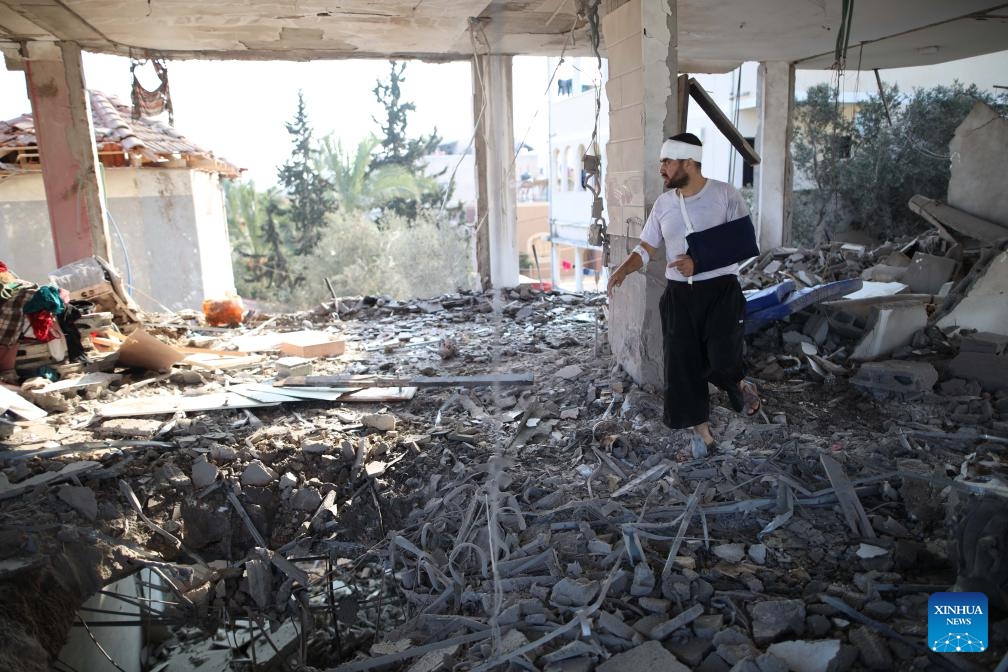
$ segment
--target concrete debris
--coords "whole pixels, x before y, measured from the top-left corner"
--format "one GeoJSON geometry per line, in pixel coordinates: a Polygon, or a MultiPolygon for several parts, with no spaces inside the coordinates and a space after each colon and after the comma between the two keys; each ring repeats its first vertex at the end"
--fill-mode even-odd
{"type": "Polygon", "coordinates": [[[597,672],[638,672],[644,670],[661,670],[671,672],[688,672],[689,668],[677,660],[675,656],[656,641],[648,641],[626,652],[614,656],[597,667],[597,672]]]}
{"type": "MultiPolygon", "coordinates": [[[[607,346],[603,296],[575,296],[529,290],[449,295],[422,304],[379,297],[341,299],[299,315],[262,316],[237,330],[211,329],[182,314],[148,324],[147,333],[186,354],[194,340],[237,358],[256,351],[258,360],[220,369],[181,360],[166,374],[123,369],[95,396],[75,385],[51,391],[66,407],[49,415],[7,416],[0,475],[0,586],[28,606],[22,586],[61,586],[58,629],[68,630],[87,596],[144,563],[162,574],[144,575],[166,610],[144,612],[164,633],[147,662],[170,669],[257,664],[275,669],[401,670],[496,669],[585,670],[759,670],[926,669],[937,664],[918,641],[930,593],[958,584],[975,590],[993,570],[981,552],[962,557],[957,548],[986,547],[999,537],[997,514],[980,530],[960,523],[973,500],[1000,502],[1008,479],[1003,457],[1008,438],[1008,391],[990,383],[1008,358],[1004,331],[935,325],[940,298],[913,293],[828,299],[816,287],[895,272],[955,258],[950,299],[965,302],[960,274],[983,279],[977,257],[949,255],[945,240],[932,233],[908,243],[768,251],[742,278],[748,289],[763,290],[764,311],[803,294],[749,337],[747,360],[767,414],[749,418],[730,411],[722,392],[712,391],[711,424],[719,449],[703,459],[693,459],[689,433],[663,427],[661,398],[614,365],[607,346]],[[316,345],[345,342],[343,355],[325,355],[279,380],[278,334],[326,334],[316,345]],[[103,418],[100,409],[124,400],[142,417],[103,418]],[[95,578],[67,590],[52,575],[95,578]],[[72,555],[92,573],[63,570],[72,555]],[[857,345],[870,341],[873,351],[863,361],[857,345]],[[246,349],[227,337],[241,331],[246,349]],[[952,545],[949,529],[966,530],[952,545]]],[[[31,639],[55,622],[48,610],[27,607],[0,614],[0,627],[31,639]]]]}

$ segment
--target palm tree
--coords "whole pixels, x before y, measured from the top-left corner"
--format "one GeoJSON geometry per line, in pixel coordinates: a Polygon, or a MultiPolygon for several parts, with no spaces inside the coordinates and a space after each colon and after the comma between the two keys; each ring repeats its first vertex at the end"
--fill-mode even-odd
{"type": "Polygon", "coordinates": [[[414,174],[403,166],[394,164],[384,165],[371,169],[379,142],[374,136],[369,136],[360,142],[353,153],[344,149],[341,141],[330,135],[321,139],[315,168],[327,176],[333,185],[340,207],[346,212],[364,212],[376,207],[381,207],[394,199],[410,199],[419,200],[434,180],[423,174],[414,174]]]}

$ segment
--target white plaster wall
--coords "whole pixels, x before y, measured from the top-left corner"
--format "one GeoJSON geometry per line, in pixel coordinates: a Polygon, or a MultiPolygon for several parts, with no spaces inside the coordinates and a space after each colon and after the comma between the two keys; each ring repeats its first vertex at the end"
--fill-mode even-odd
{"type": "Polygon", "coordinates": [[[0,260],[4,261],[17,276],[44,285],[48,280],[48,272],[56,267],[55,255],[43,183],[40,174],[31,173],[11,176],[0,180],[0,260]]]}
{"type": "Polygon", "coordinates": [[[228,233],[224,196],[220,181],[219,174],[199,171],[190,171],[197,236],[199,245],[199,256],[202,273],[202,289],[203,297],[221,297],[228,293],[235,293],[235,288],[231,249],[228,233]]]}
{"type": "MultiPolygon", "coordinates": [[[[112,262],[122,276],[137,303],[146,310],[199,309],[206,295],[232,289],[234,285],[222,195],[215,195],[216,178],[202,172],[179,169],[108,168],[102,172],[107,194],[112,262]]],[[[41,284],[48,282],[48,275],[56,265],[41,173],[7,177],[0,184],[0,256],[19,276],[41,284]]]]}

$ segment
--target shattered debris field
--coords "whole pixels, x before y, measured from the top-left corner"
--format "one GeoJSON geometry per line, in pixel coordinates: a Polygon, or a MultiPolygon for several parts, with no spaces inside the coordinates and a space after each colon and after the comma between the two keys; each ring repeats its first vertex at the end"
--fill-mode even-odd
{"type": "MultiPolygon", "coordinates": [[[[922,324],[912,342],[874,369],[833,354],[845,346],[836,316],[812,306],[780,318],[749,337],[746,358],[764,403],[753,419],[730,411],[722,394],[712,392],[717,454],[693,460],[687,433],[663,428],[661,390],[639,388],[615,362],[609,347],[606,298],[520,289],[404,303],[385,298],[342,299],[296,315],[253,315],[239,328],[207,327],[200,315],[147,316],[145,335],[174,351],[164,372],[120,365],[29,385],[4,421],[0,505],[0,670],[105,669],[213,672],[227,670],[540,670],[549,671],[994,669],[1006,651],[1008,590],[1005,466],[1008,402],[1006,393],[948,367],[968,337],[922,324]],[[938,652],[928,642],[928,598],[953,588],[986,592],[991,608],[989,638],[970,656],[938,652]],[[118,660],[129,639],[136,647],[136,660],[118,660]]],[[[747,289],[768,286],[782,264],[814,285],[857,274],[872,264],[837,248],[830,259],[848,264],[829,278],[824,265],[793,250],[764,255],[751,267],[747,289]]],[[[974,336],[971,344],[1003,358],[1003,342],[974,336]]]]}

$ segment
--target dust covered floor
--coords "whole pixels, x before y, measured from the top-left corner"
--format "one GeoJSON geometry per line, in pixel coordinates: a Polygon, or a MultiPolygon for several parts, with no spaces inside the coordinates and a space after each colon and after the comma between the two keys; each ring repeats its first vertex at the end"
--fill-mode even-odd
{"type": "MultiPolygon", "coordinates": [[[[635,670],[992,669],[1007,649],[1008,623],[995,611],[983,654],[939,655],[926,648],[928,596],[953,586],[986,592],[993,606],[1006,607],[1004,474],[1006,399],[965,383],[939,386],[913,400],[876,399],[841,375],[823,379],[782,360],[778,333],[751,339],[747,355],[764,401],[754,419],[731,412],[722,394],[712,393],[718,454],[693,460],[687,435],[661,426],[661,396],[636,386],[614,363],[608,347],[604,298],[519,290],[400,303],[388,299],[344,300],[303,314],[274,316],[261,331],[327,330],[348,341],[346,354],[314,361],[314,373],[438,378],[532,373],[532,385],[421,386],[410,401],[359,403],[304,401],[261,407],[121,418],[102,417],[102,406],[119,399],[151,399],[182,391],[189,397],[274,378],[275,360],[224,371],[178,371],[170,376],[130,370],[117,384],[60,392],[49,417],[6,427],[0,507],[0,669],[73,669],[71,660],[55,662],[68,631],[90,617],[79,605],[111,581],[146,571],[136,613],[146,622],[141,669],[536,670],[635,670]]],[[[223,346],[232,334],[177,316],[147,329],[162,340],[186,346],[197,332],[223,346]]]]}

